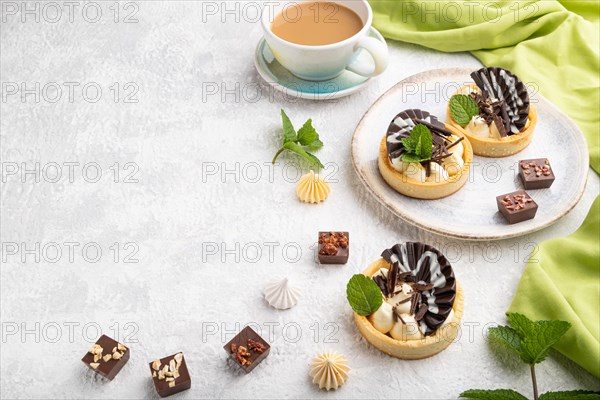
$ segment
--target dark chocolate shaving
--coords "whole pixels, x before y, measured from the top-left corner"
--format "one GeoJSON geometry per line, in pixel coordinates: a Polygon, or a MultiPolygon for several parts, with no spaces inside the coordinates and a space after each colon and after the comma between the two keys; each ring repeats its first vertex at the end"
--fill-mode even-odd
{"type": "Polygon", "coordinates": [[[377,276],[373,278],[373,279],[380,289],[382,293],[385,297],[389,297],[389,293],[387,289],[387,286],[386,279],[383,279],[385,278],[381,276],[377,276]]]}
{"type": "Polygon", "coordinates": [[[430,283],[426,283],[422,281],[419,281],[413,285],[413,288],[420,291],[427,291],[432,289],[433,287],[434,286],[430,283]]]}
{"type": "Polygon", "coordinates": [[[474,98],[482,111],[482,116],[488,124],[494,121],[502,137],[503,136],[515,134],[520,132],[524,129],[528,119],[530,105],[530,101],[526,85],[515,75],[511,72],[505,69],[497,67],[484,67],[472,73],[471,76],[481,91],[481,96],[474,98]],[[494,115],[499,118],[491,116],[494,115]]]}
{"type": "Polygon", "coordinates": [[[418,310],[415,315],[415,320],[420,321],[424,318],[425,315],[428,310],[428,305],[425,303],[421,303],[418,310]]]}

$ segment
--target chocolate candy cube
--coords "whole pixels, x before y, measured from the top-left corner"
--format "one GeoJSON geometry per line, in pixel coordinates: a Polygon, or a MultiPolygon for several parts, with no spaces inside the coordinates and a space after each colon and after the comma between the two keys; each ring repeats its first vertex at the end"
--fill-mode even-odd
{"type": "Polygon", "coordinates": [[[551,167],[548,159],[544,158],[539,159],[519,160],[519,176],[525,189],[536,189],[549,188],[553,183],[555,179],[555,176],[551,167]]]}
{"type": "Polygon", "coordinates": [[[251,372],[255,367],[267,357],[270,351],[270,345],[257,334],[251,327],[247,326],[242,330],[229,342],[224,347],[225,350],[234,361],[238,365],[247,373],[251,372]]]}
{"type": "Polygon", "coordinates": [[[82,359],[82,362],[99,374],[107,379],[112,380],[122,368],[130,358],[130,350],[122,344],[105,335],[102,335],[82,359]]]}
{"type": "Polygon", "coordinates": [[[319,232],[318,243],[318,259],[320,264],[346,264],[349,257],[349,232],[319,232]]]}
{"type": "Polygon", "coordinates": [[[496,197],[498,209],[505,218],[509,224],[513,224],[534,218],[538,208],[538,206],[528,194],[523,190],[518,191],[496,197]]]}
{"type": "Polygon", "coordinates": [[[180,352],[161,359],[155,360],[149,364],[153,382],[156,390],[160,397],[166,397],[191,388],[191,379],[183,354],[180,352]]]}

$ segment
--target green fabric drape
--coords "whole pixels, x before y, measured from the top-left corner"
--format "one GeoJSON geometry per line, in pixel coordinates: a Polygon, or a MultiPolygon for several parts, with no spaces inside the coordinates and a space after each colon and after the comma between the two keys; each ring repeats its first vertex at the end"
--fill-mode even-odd
{"type": "Polygon", "coordinates": [[[559,351],[576,362],[597,377],[600,377],[600,253],[599,243],[600,233],[600,197],[597,197],[583,225],[571,236],[546,241],[540,244],[539,251],[530,258],[526,266],[509,311],[521,313],[539,319],[557,319],[569,321],[573,326],[555,347],[559,351]]]}

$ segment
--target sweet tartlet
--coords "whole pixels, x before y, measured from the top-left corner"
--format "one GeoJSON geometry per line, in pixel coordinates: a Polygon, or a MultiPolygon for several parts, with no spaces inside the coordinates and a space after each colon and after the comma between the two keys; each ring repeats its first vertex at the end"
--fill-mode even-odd
{"type": "Polygon", "coordinates": [[[537,122],[537,111],[530,101],[526,85],[513,73],[505,69],[497,67],[480,68],[471,74],[475,83],[460,88],[451,98],[448,107],[448,119],[451,131],[455,133],[462,133],[468,138],[472,146],[474,154],[487,157],[505,157],[518,153],[530,144],[537,122]],[[475,108],[471,108],[474,103],[475,108]]]}
{"type": "Polygon", "coordinates": [[[382,259],[371,264],[363,273],[377,284],[383,297],[383,302],[377,310],[368,316],[362,316],[355,312],[355,321],[363,337],[376,348],[389,355],[403,359],[421,359],[435,355],[450,345],[457,336],[463,312],[463,292],[455,278],[453,270],[447,259],[437,249],[422,243],[408,242],[393,246],[382,253],[382,259]]]}
{"type": "Polygon", "coordinates": [[[473,157],[473,152],[470,144],[462,132],[452,132],[441,122],[437,118],[426,111],[415,109],[408,109],[395,116],[380,144],[378,165],[380,173],[386,182],[396,191],[407,196],[422,199],[436,199],[448,196],[459,190],[467,181],[468,173],[473,157]],[[423,154],[421,136],[426,144],[431,143],[431,151],[427,150],[427,154],[423,154]],[[419,144],[419,149],[415,150],[416,146],[415,142],[419,144]]]}

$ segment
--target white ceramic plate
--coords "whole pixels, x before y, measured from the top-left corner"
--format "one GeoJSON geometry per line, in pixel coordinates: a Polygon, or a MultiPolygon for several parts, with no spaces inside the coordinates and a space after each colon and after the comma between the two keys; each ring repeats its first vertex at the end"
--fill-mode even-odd
{"type": "Polygon", "coordinates": [[[446,122],[446,109],[449,98],[458,88],[472,81],[470,77],[471,69],[440,69],[425,72],[412,76],[400,82],[381,96],[366,113],[355,130],[352,143],[352,160],[358,175],[373,195],[391,211],[404,220],[422,229],[446,236],[472,240],[496,240],[524,235],[547,227],[568,213],[581,198],[587,180],[589,156],[584,136],[575,123],[548,101],[530,90],[530,96],[538,111],[538,121],[532,143],[520,153],[506,158],[487,158],[475,156],[468,181],[462,189],[449,197],[437,200],[418,200],[401,195],[388,186],[380,175],[377,163],[379,144],[392,118],[403,109],[416,108],[427,110],[446,122]],[[507,223],[498,211],[495,197],[522,188],[517,169],[519,159],[548,157],[556,178],[550,189],[531,190],[527,191],[540,207],[534,219],[511,225],[507,223]]]}
{"type": "MultiPolygon", "coordinates": [[[[264,81],[290,98],[298,98],[321,101],[337,99],[354,93],[365,87],[374,78],[367,78],[349,71],[345,71],[335,78],[325,81],[308,81],[295,76],[281,65],[274,57],[264,38],[261,38],[256,48],[254,60],[255,68],[264,81]]],[[[381,35],[375,28],[371,28],[369,35],[385,43],[385,39],[381,35]]],[[[356,55],[357,58],[368,63],[370,56],[366,51],[361,50],[356,55]]]]}

